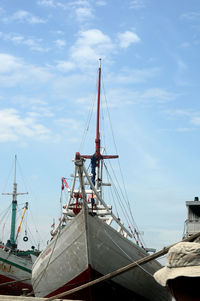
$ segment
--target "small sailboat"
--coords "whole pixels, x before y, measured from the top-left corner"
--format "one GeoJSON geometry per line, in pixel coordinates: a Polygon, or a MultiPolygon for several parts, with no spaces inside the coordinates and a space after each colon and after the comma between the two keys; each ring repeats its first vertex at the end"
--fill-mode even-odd
{"type": "MultiPolygon", "coordinates": [[[[31,279],[30,281],[32,268],[33,263],[39,254],[39,252],[32,247],[32,250],[22,251],[17,249],[17,243],[19,234],[21,230],[22,223],[26,212],[28,208],[28,202],[26,202],[24,207],[22,216],[18,227],[16,232],[17,201],[17,196],[20,195],[28,194],[27,192],[21,193],[17,191],[16,172],[16,162],[17,158],[15,155],[14,183],[13,184],[13,192],[9,193],[1,193],[4,195],[12,195],[12,210],[11,221],[10,236],[6,243],[0,242],[0,294],[7,295],[20,295],[24,292],[21,290],[26,289],[28,293],[32,291],[31,279]]],[[[29,237],[24,236],[23,240],[27,241],[29,237]]]]}
{"type": "MultiPolygon", "coordinates": [[[[133,233],[129,228],[125,227],[121,221],[113,212],[112,206],[109,206],[104,199],[104,195],[103,190],[104,186],[110,186],[110,183],[105,183],[103,179],[103,170],[105,160],[118,158],[118,155],[104,155],[101,146],[99,122],[100,112],[101,70],[101,62],[98,72],[98,87],[96,128],[95,151],[94,155],[83,155],[77,152],[74,160],[74,171],[72,184],[70,188],[66,179],[62,177],[62,189],[67,189],[69,196],[66,205],[63,206],[62,216],[59,225],[52,232],[52,239],[37,259],[33,266],[32,273],[32,283],[35,295],[38,297],[50,297],[69,290],[75,287],[116,270],[132,262],[147,256],[148,252],[136,242],[132,241],[133,236],[137,236],[139,233],[133,233]],[[86,168],[85,163],[88,158],[90,161],[90,169],[86,168]]],[[[66,297],[70,299],[88,300],[126,300],[149,301],[166,301],[170,299],[167,290],[156,283],[153,277],[154,272],[161,268],[161,264],[156,261],[152,261],[143,266],[127,272],[108,281],[98,284],[66,297]]]]}

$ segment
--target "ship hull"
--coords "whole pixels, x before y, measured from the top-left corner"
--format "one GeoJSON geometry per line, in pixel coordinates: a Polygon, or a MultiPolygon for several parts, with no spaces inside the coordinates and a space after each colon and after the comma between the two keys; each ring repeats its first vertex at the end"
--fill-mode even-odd
{"type": "Polygon", "coordinates": [[[0,248],[0,294],[7,295],[21,295],[22,293],[22,289],[26,288],[30,293],[32,290],[31,279],[30,281],[31,275],[32,264],[31,260],[28,260],[15,255],[10,252],[5,250],[5,248],[0,248]],[[7,283],[12,281],[17,281],[14,283],[7,283]],[[30,279],[25,281],[19,281],[25,279],[30,279]]]}
{"type": "MultiPolygon", "coordinates": [[[[97,284],[91,287],[87,288],[75,293],[67,295],[65,299],[80,300],[96,301],[109,300],[114,300],[119,301],[123,300],[134,301],[149,301],[149,300],[139,295],[131,290],[127,289],[113,281],[109,280],[110,281],[105,281],[97,284]]],[[[45,297],[51,297],[56,295],[67,291],[77,287],[77,283],[82,284],[90,280],[100,278],[98,277],[104,276],[94,270],[89,266],[87,270],[79,275],[69,282],[55,291],[45,297]]]]}
{"type": "MultiPolygon", "coordinates": [[[[47,247],[40,255],[33,266],[32,275],[32,283],[35,295],[38,297],[49,297],[71,289],[96,278],[116,270],[132,262],[147,256],[145,251],[124,237],[111,227],[95,216],[90,215],[86,210],[82,210],[58,235],[54,237],[47,247]]],[[[110,281],[106,281],[73,295],[65,296],[68,298],[87,300],[99,300],[106,296],[114,297],[119,299],[120,293],[124,295],[129,296],[127,300],[162,301],[170,300],[167,291],[158,284],[157,284],[152,276],[161,266],[156,260],[146,264],[142,268],[137,267],[114,278],[110,281]]]]}

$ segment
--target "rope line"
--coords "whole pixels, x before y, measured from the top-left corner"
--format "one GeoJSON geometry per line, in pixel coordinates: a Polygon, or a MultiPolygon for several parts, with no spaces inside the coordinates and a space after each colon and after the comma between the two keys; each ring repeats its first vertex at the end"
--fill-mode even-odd
{"type": "Polygon", "coordinates": [[[44,275],[48,267],[53,254],[56,246],[59,235],[61,231],[61,224],[62,220],[61,220],[58,226],[58,231],[55,241],[52,251],[50,255],[46,266],[44,270],[42,271],[41,272],[36,280],[38,281],[34,283],[36,283],[36,289],[40,281],[44,275]]]}
{"type": "Polygon", "coordinates": [[[146,273],[152,277],[153,277],[153,274],[152,274],[145,269],[143,267],[138,264],[136,260],[133,261],[133,259],[119,246],[112,238],[109,234],[105,231],[106,234],[113,243],[125,254],[130,261],[131,262],[135,262],[139,268],[140,268],[146,273]]]}

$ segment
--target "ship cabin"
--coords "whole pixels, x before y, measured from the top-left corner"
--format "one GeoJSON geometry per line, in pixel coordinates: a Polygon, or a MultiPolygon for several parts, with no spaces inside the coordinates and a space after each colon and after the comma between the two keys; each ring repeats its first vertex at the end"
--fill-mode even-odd
{"type": "Polygon", "coordinates": [[[185,233],[184,237],[187,237],[197,233],[200,232],[200,202],[198,197],[196,197],[195,196],[194,201],[186,201],[187,213],[187,218],[185,222],[185,233]]]}

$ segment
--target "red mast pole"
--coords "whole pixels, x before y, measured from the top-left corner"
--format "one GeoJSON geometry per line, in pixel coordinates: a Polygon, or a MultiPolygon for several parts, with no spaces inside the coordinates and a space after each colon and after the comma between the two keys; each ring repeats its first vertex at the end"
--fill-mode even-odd
{"type": "Polygon", "coordinates": [[[96,145],[96,155],[99,160],[100,156],[100,133],[99,128],[100,112],[100,101],[101,85],[101,59],[99,59],[99,67],[98,84],[98,88],[97,105],[97,116],[96,133],[96,137],[95,141],[96,145]]]}
{"type": "MultiPolygon", "coordinates": [[[[100,148],[100,110],[100,103],[101,85],[101,59],[99,59],[99,63],[98,82],[98,86],[97,105],[97,111],[96,130],[96,138],[95,140],[96,148],[94,156],[97,158],[96,166],[99,167],[99,162],[104,159],[111,159],[118,158],[118,155],[101,155],[100,148]]],[[[90,159],[93,157],[90,155],[80,155],[78,152],[76,155],[76,158],[80,158],[81,157],[86,159],[90,159]]]]}

